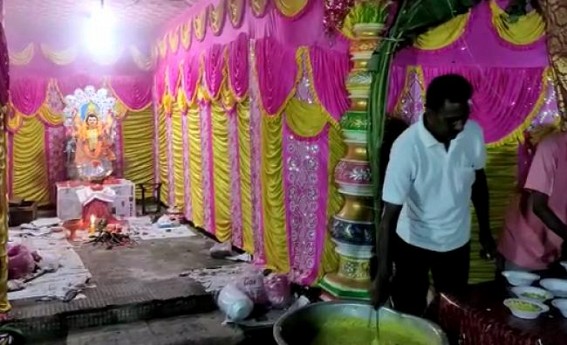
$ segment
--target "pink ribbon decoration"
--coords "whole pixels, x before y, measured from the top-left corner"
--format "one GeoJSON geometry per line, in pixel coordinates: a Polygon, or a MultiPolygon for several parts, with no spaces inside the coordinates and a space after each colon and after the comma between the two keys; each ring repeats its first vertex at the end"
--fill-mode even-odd
{"type": "Polygon", "coordinates": [[[102,86],[103,78],[98,76],[83,74],[74,75],[61,78],[57,78],[57,85],[60,92],[63,97],[73,94],[77,89],[82,89],[87,86],[91,85],[98,88],[102,86]]]}

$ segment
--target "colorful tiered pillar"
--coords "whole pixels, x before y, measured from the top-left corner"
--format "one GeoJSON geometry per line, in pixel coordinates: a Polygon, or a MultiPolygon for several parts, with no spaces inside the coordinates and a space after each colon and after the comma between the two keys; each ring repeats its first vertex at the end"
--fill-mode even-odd
{"type": "Polygon", "coordinates": [[[321,287],[334,297],[352,299],[369,299],[370,276],[369,267],[376,233],[374,221],[373,202],[372,198],[373,190],[370,165],[368,161],[367,146],[367,131],[368,121],[367,108],[372,78],[367,69],[368,63],[380,39],[379,35],[382,31],[384,25],[378,24],[354,24],[353,30],[355,37],[351,44],[351,57],[354,67],[349,76],[347,84],[351,100],[351,107],[341,121],[344,139],[348,147],[347,155],[340,161],[335,170],[335,180],[345,200],[343,207],[330,221],[330,232],[336,246],[335,250],[339,257],[339,268],[337,272],[327,274],[320,283],[321,287]]]}

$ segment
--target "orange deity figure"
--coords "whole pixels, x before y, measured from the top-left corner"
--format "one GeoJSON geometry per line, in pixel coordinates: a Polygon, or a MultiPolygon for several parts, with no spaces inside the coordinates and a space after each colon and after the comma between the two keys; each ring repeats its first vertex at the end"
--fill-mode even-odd
{"type": "Polygon", "coordinates": [[[101,164],[101,159],[105,159],[113,162],[116,158],[111,149],[110,134],[110,130],[113,124],[112,115],[108,114],[104,122],[100,121],[96,105],[90,102],[87,106],[86,117],[82,121],[75,111],[74,118],[74,122],[76,137],[76,143],[75,162],[77,166],[82,166],[86,164],[90,164],[94,165],[101,164]]]}
{"type": "Polygon", "coordinates": [[[64,110],[66,131],[68,139],[66,147],[68,174],[71,179],[78,178],[91,182],[102,181],[113,173],[113,163],[116,159],[113,149],[116,134],[114,123],[114,117],[116,100],[108,95],[108,91],[103,88],[96,90],[93,86],[88,86],[84,89],[77,89],[74,94],[65,97],[66,106],[64,110]]]}

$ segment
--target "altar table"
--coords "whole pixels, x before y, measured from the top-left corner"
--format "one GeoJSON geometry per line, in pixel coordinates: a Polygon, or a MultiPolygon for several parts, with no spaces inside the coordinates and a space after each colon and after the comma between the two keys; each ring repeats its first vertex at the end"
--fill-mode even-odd
{"type": "Polygon", "coordinates": [[[454,344],[466,345],[567,345],[567,320],[554,308],[550,307],[550,311],[534,320],[525,320],[514,317],[503,304],[504,299],[513,296],[503,282],[489,282],[471,286],[467,293],[458,297],[442,295],[439,299],[436,320],[445,331],[454,344]]]}
{"type": "MultiPolygon", "coordinates": [[[[56,184],[57,190],[57,216],[63,221],[75,219],[80,219],[82,214],[82,207],[77,195],[77,189],[90,185],[89,183],[78,181],[68,181],[66,182],[60,182],[56,184]]],[[[136,217],[135,192],[135,184],[129,180],[121,179],[115,179],[104,182],[104,185],[114,190],[116,194],[116,198],[112,206],[114,215],[118,218],[136,217]]]]}

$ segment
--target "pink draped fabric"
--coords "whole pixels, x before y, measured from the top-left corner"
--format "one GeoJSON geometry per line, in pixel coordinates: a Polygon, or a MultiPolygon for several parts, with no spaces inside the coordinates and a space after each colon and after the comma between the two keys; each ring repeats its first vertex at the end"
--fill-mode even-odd
{"type": "Polygon", "coordinates": [[[216,44],[218,45],[212,45],[208,50],[205,55],[204,62],[204,76],[205,84],[207,88],[210,95],[215,99],[218,94],[224,77],[223,73],[224,69],[224,51],[223,46],[216,44]]]}
{"type": "Polygon", "coordinates": [[[184,61],[182,65],[182,86],[188,99],[190,100],[193,99],[196,93],[200,74],[199,67],[199,61],[198,57],[194,56],[188,56],[184,61]]]}
{"type": "MultiPolygon", "coordinates": [[[[327,128],[315,137],[303,138],[292,131],[286,124],[284,128],[283,139],[283,152],[284,190],[287,233],[291,274],[291,279],[299,284],[308,285],[314,282],[317,277],[327,229],[328,175],[328,161],[329,149],[327,128]]],[[[304,74],[297,88],[295,97],[310,104],[314,101],[306,74],[304,74]]]]}
{"type": "Polygon", "coordinates": [[[156,100],[161,100],[165,92],[165,68],[161,65],[156,71],[156,73],[154,77],[154,93],[155,93],[154,97],[158,96],[157,97],[156,100]]]}
{"type": "Polygon", "coordinates": [[[9,64],[9,58],[8,47],[3,23],[3,19],[0,25],[0,105],[2,106],[8,103],[10,85],[9,64]]]}
{"type": "Polygon", "coordinates": [[[97,88],[102,87],[103,81],[103,77],[86,74],[79,74],[70,76],[57,78],[57,85],[60,92],[63,97],[67,95],[73,94],[76,89],[82,89],[87,86],[91,85],[97,88]]]}
{"type": "Polygon", "coordinates": [[[328,128],[322,131],[318,136],[311,138],[303,138],[296,135],[288,126],[284,125],[283,147],[285,206],[290,266],[291,270],[290,277],[292,281],[302,285],[308,285],[314,282],[318,274],[321,255],[324,243],[327,220],[328,180],[328,128]]]}
{"type": "Polygon", "coordinates": [[[200,105],[200,127],[202,167],[201,176],[203,195],[204,221],[205,230],[213,234],[216,232],[215,219],[214,195],[215,191],[213,176],[214,171],[213,166],[212,138],[211,117],[211,105],[207,102],[202,102],[200,105]]]}
{"type": "Polygon", "coordinates": [[[456,73],[464,76],[470,81],[474,89],[472,111],[471,115],[483,128],[486,143],[497,142],[519,128],[534,109],[544,86],[542,80],[543,68],[508,69],[504,68],[459,68],[451,66],[446,67],[424,67],[423,72],[426,88],[434,77],[449,73],[456,73]]]}
{"type": "Polygon", "coordinates": [[[182,134],[183,156],[184,178],[184,199],[185,209],[184,215],[186,219],[193,219],[192,200],[192,191],[190,173],[191,168],[190,161],[190,152],[188,128],[187,123],[188,117],[186,113],[182,115],[182,134]]]}
{"type": "Polygon", "coordinates": [[[263,204],[261,188],[262,184],[261,175],[261,138],[262,136],[260,102],[258,94],[258,86],[252,71],[250,71],[250,78],[251,84],[250,91],[250,122],[249,124],[251,152],[250,162],[251,174],[252,204],[252,228],[254,232],[254,263],[258,265],[264,265],[266,261],[264,242],[263,204]]]}
{"type": "Polygon", "coordinates": [[[314,86],[319,100],[332,117],[338,120],[350,106],[350,102],[346,88],[345,82],[351,68],[350,58],[347,52],[338,52],[330,51],[317,47],[310,47],[309,52],[314,82],[314,86]]]}
{"type": "Polygon", "coordinates": [[[114,143],[114,147],[113,149],[116,156],[115,167],[113,174],[113,176],[121,178],[123,177],[124,173],[123,136],[123,121],[116,121],[116,138],[114,143]]]}
{"type": "Polygon", "coordinates": [[[243,230],[242,205],[242,196],[240,172],[240,155],[238,135],[238,116],[236,110],[233,108],[227,112],[229,124],[228,123],[229,147],[229,160],[231,169],[230,173],[231,187],[231,196],[230,200],[231,204],[232,240],[233,245],[239,248],[243,248],[243,230]]]}
{"type": "Polygon", "coordinates": [[[228,49],[227,63],[228,71],[228,79],[229,85],[233,93],[239,98],[244,97],[248,91],[249,85],[249,63],[248,59],[249,49],[249,37],[245,34],[241,33],[235,41],[229,44],[228,49]]]}
{"type": "Polygon", "coordinates": [[[44,78],[19,78],[11,80],[10,91],[10,95],[12,104],[17,111],[25,115],[31,116],[35,115],[46,99],[47,95],[47,89],[50,82],[44,78]]]}
{"type": "Polygon", "coordinates": [[[48,183],[50,187],[49,194],[50,200],[54,205],[56,202],[56,183],[59,182],[64,181],[66,177],[66,153],[65,155],[66,141],[65,128],[62,126],[54,127],[46,126],[44,133],[45,156],[46,162],[48,183]]]}
{"type": "Polygon", "coordinates": [[[509,44],[497,35],[491,21],[491,14],[488,0],[473,8],[465,34],[453,44],[442,49],[430,51],[421,50],[411,47],[404,49],[395,55],[395,64],[406,65],[440,66],[447,65],[486,67],[520,68],[543,67],[549,65],[545,40],[541,39],[530,45],[520,47],[509,44]]]}
{"type": "Polygon", "coordinates": [[[256,66],[256,74],[258,78],[259,98],[264,110],[270,115],[274,115],[281,111],[293,88],[297,77],[297,65],[295,57],[295,50],[282,45],[272,38],[264,38],[255,42],[256,66]]]}
{"type": "Polygon", "coordinates": [[[393,114],[401,96],[401,94],[405,86],[406,78],[406,68],[401,66],[393,65],[392,66],[389,72],[388,95],[387,102],[387,106],[386,110],[388,114],[393,114]]]}
{"type": "Polygon", "coordinates": [[[180,69],[178,63],[170,65],[166,70],[167,74],[167,80],[166,85],[168,93],[173,96],[177,96],[178,87],[179,85],[180,69]]]}
{"type": "Polygon", "coordinates": [[[116,97],[130,109],[137,111],[144,109],[149,105],[152,99],[151,80],[146,76],[142,77],[132,76],[117,76],[109,78],[108,85],[116,97]]]}
{"type": "Polygon", "coordinates": [[[154,121],[153,126],[153,133],[154,137],[153,144],[153,150],[154,176],[154,183],[158,183],[162,182],[161,180],[160,167],[161,163],[160,160],[159,129],[158,131],[159,125],[159,106],[157,101],[157,97],[154,93],[153,112],[153,117],[154,121]]]}

